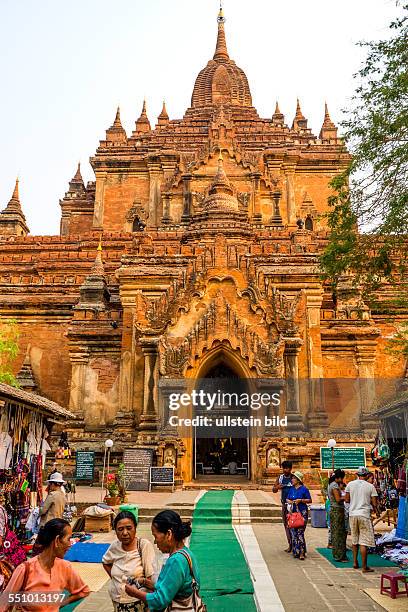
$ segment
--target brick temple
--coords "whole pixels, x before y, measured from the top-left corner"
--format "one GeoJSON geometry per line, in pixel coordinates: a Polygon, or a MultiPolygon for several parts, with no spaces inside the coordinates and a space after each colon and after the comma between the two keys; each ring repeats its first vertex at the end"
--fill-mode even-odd
{"type": "Polygon", "coordinates": [[[72,448],[102,450],[105,438],[112,437],[116,451],[135,446],[153,448],[158,466],[171,459],[175,464],[178,480],[188,484],[194,479],[196,457],[210,451],[208,440],[204,450],[191,432],[183,434],[171,427],[162,427],[166,396],[191,380],[228,374],[243,379],[279,380],[291,380],[297,389],[285,407],[289,427],[278,435],[267,431],[230,443],[249,464],[249,481],[255,484],[267,483],[280,459],[294,458],[305,471],[319,464],[319,448],[330,436],[349,444],[369,443],[376,426],[374,377],[403,377],[405,365],[384,351],[386,340],[394,330],[387,315],[362,302],[360,293],[348,276],[340,280],[335,301],[329,284],[322,283],[318,258],[327,240],[324,216],[332,180],[351,160],[325,105],[320,135],[313,134],[297,100],[294,119],[287,124],[277,104],[271,117],[261,118],[254,107],[247,77],[228,54],[223,13],[219,14],[215,53],[196,78],[189,108],[181,119],[170,119],[164,104],[155,126],[150,121],[145,103],[130,135],[123,129],[119,110],[90,161],[96,180],[84,185],[79,166],[61,203],[60,236],[30,236],[16,184],[11,200],[0,214],[0,314],[18,320],[21,348],[15,367],[24,388],[52,399],[78,415],[67,427],[72,448]],[[335,378],[359,379],[362,393],[344,408],[336,405],[335,378]]]}

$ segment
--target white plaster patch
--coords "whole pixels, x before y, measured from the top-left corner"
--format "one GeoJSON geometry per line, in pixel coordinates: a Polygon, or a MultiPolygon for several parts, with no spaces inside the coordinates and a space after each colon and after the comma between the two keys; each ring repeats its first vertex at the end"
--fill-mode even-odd
{"type": "MultiPolygon", "coordinates": [[[[254,597],[257,608],[260,612],[283,612],[285,610],[263,557],[257,540],[249,520],[241,521],[233,519],[233,527],[237,538],[240,544],[248,565],[255,592],[254,597]]],[[[232,507],[233,517],[241,518],[246,518],[249,513],[249,506],[248,501],[243,491],[236,491],[232,501],[232,507]]]]}

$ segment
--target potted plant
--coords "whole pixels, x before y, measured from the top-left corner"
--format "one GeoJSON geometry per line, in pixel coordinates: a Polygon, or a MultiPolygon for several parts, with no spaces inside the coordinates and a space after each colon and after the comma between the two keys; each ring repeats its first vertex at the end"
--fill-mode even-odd
{"type": "Polygon", "coordinates": [[[109,483],[107,486],[108,494],[105,498],[106,503],[110,506],[115,506],[119,504],[120,502],[120,496],[118,487],[116,483],[116,482],[112,483],[109,483]]]}
{"type": "Polygon", "coordinates": [[[106,485],[107,494],[105,498],[105,502],[110,506],[117,506],[120,502],[120,494],[118,486],[116,479],[115,474],[108,474],[106,478],[106,485]]]}

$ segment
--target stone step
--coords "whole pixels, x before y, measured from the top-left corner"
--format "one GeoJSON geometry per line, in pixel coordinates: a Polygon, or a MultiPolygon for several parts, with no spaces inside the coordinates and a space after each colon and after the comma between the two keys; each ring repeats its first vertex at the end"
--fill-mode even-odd
{"type": "MultiPolygon", "coordinates": [[[[281,511],[280,507],[264,504],[259,504],[253,505],[249,504],[248,506],[240,507],[233,507],[232,512],[233,518],[233,522],[244,523],[252,522],[253,523],[281,523],[281,511]]],[[[180,514],[183,520],[192,520],[194,506],[187,507],[185,506],[174,505],[172,506],[166,506],[166,509],[172,509],[180,514]]],[[[160,510],[160,508],[139,508],[139,522],[150,522],[153,518],[160,510]]]]}
{"type": "Polygon", "coordinates": [[[203,484],[203,483],[199,484],[191,483],[183,486],[183,490],[204,490],[202,489],[211,490],[258,490],[263,488],[255,484],[233,484],[229,485],[227,484],[207,483],[203,484]]]}

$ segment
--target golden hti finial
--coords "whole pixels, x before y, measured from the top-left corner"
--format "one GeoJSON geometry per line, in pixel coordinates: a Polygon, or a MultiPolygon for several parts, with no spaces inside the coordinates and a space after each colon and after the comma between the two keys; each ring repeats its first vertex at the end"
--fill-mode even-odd
{"type": "Polygon", "coordinates": [[[222,0],[220,0],[220,6],[219,10],[218,19],[217,17],[218,22],[225,22],[224,12],[223,11],[222,0]]]}
{"type": "Polygon", "coordinates": [[[98,252],[102,252],[103,248],[102,250],[102,242],[100,237],[97,249],[98,252]]]}

